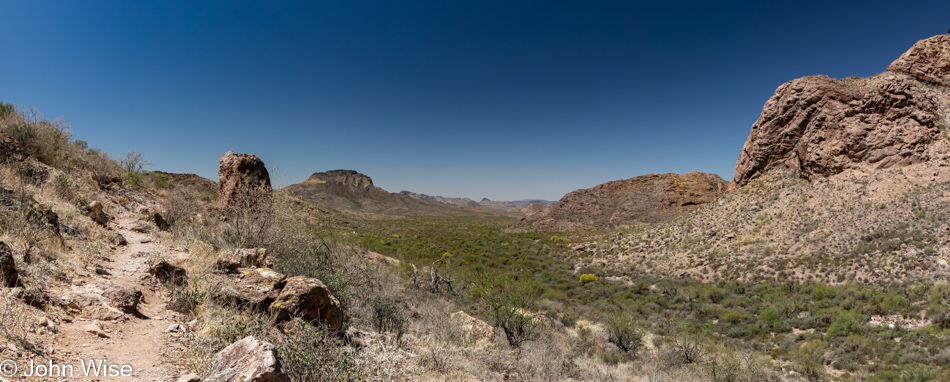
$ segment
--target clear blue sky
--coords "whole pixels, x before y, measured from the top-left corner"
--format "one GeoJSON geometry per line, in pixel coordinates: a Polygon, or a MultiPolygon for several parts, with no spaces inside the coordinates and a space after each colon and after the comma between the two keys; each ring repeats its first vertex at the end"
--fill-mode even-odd
{"type": "Polygon", "coordinates": [[[950,2],[818,1],[679,2],[667,1],[300,1],[0,1],[0,100],[36,108],[50,119],[60,117],[71,123],[76,137],[118,157],[130,149],[145,154],[155,170],[194,173],[217,180],[217,159],[228,150],[257,154],[266,162],[277,185],[298,183],[319,170],[352,169],[365,173],[386,190],[501,200],[528,198],[556,199],[573,190],[648,173],[706,171],[731,180],[737,155],[765,101],[781,83],[806,75],[825,74],[835,77],[875,75],[919,39],[948,32],[950,2]]]}

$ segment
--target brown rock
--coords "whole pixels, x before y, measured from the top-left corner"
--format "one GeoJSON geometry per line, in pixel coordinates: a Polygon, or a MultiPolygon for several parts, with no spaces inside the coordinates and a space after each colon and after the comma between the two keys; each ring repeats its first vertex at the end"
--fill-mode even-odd
{"type": "Polygon", "coordinates": [[[249,336],[230,345],[215,355],[210,376],[206,378],[204,382],[289,382],[290,378],[283,372],[277,351],[272,344],[257,340],[253,336],[249,336]]]}
{"type": "Polygon", "coordinates": [[[118,246],[123,246],[128,245],[128,242],[126,238],[122,235],[117,233],[113,239],[113,243],[118,246]]]}
{"type": "Polygon", "coordinates": [[[640,222],[653,223],[667,220],[675,215],[691,211],[727,192],[730,188],[730,184],[717,175],[698,172],[692,172],[684,175],[672,174],[650,174],[624,180],[613,181],[598,185],[592,188],[573,191],[554,204],[537,213],[524,218],[523,221],[535,229],[556,230],[585,229],[640,222]]]}
{"type": "Polygon", "coordinates": [[[68,291],[63,294],[61,300],[65,306],[67,311],[81,318],[89,318],[103,320],[118,320],[124,318],[124,313],[116,308],[110,306],[97,295],[95,291],[68,291]]]}
{"type": "Polygon", "coordinates": [[[22,161],[26,158],[26,154],[17,140],[13,137],[7,134],[0,132],[0,163],[7,163],[17,161],[22,161]]]}
{"type": "Polygon", "coordinates": [[[889,71],[906,73],[921,81],[944,86],[950,86],[950,35],[940,35],[919,41],[886,68],[889,71]]]}
{"type": "Polygon", "coordinates": [[[13,256],[13,250],[4,242],[0,241],[0,286],[5,287],[16,287],[22,284],[19,278],[18,272],[15,266],[15,262],[13,256]]]}
{"type": "Polygon", "coordinates": [[[103,205],[98,201],[94,201],[89,204],[87,214],[93,221],[102,226],[106,226],[110,219],[112,218],[106,214],[103,210],[103,205]]]}
{"type": "Polygon", "coordinates": [[[137,313],[137,306],[143,295],[141,291],[132,287],[124,287],[112,284],[104,284],[99,286],[103,291],[102,296],[109,305],[125,313],[137,313]]]}
{"type": "Polygon", "coordinates": [[[148,273],[155,277],[162,282],[170,283],[174,285],[183,285],[188,276],[185,269],[169,263],[165,260],[160,260],[148,268],[148,273]]]}
{"type": "Polygon", "coordinates": [[[313,323],[325,325],[333,332],[342,332],[345,328],[345,319],[343,310],[338,300],[334,297],[320,280],[301,276],[286,279],[286,283],[277,298],[270,306],[270,311],[277,321],[283,321],[295,317],[300,317],[313,323]]]}
{"type": "Polygon", "coordinates": [[[941,101],[941,91],[919,81],[946,86],[950,83],[950,36],[937,36],[919,42],[887,68],[889,72],[868,78],[850,77],[839,81],[826,76],[814,76],[797,79],[780,86],[764,106],[762,113],[754,125],[737,161],[735,176],[736,184],[740,186],[773,167],[793,168],[803,178],[811,180],[840,173],[847,169],[867,171],[904,166],[929,160],[946,151],[937,124],[947,116],[940,116],[946,100],[941,101]],[[897,73],[907,73],[909,77],[897,73]]]}
{"type": "Polygon", "coordinates": [[[268,172],[262,160],[253,154],[236,153],[229,151],[219,159],[219,199],[224,206],[230,206],[237,190],[241,188],[237,186],[243,182],[253,186],[259,186],[269,190],[271,186],[268,172]]]}
{"type": "Polygon", "coordinates": [[[160,213],[156,212],[150,216],[150,220],[155,223],[156,227],[163,231],[167,231],[170,227],[170,226],[160,213]]]}

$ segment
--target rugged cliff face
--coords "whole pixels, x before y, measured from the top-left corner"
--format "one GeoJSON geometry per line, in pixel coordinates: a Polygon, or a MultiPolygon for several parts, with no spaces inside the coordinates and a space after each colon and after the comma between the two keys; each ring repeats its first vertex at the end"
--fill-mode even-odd
{"type": "Polygon", "coordinates": [[[731,185],[717,175],[698,172],[692,172],[684,175],[672,174],[650,174],[624,180],[611,181],[588,189],[577,190],[566,195],[559,201],[543,210],[524,219],[524,223],[535,229],[556,230],[585,229],[635,223],[650,223],[664,221],[677,214],[691,211],[725,193],[731,185]]]}
{"type": "Polygon", "coordinates": [[[796,170],[800,177],[811,180],[840,173],[847,169],[867,171],[904,166],[944,157],[950,147],[943,135],[950,117],[950,94],[947,87],[950,82],[950,35],[941,35],[920,41],[888,67],[888,72],[868,78],[850,77],[839,81],[826,76],[812,76],[797,79],[782,85],[766,103],[741,152],[736,165],[735,182],[740,186],[774,167],[788,167],[796,170]]]}

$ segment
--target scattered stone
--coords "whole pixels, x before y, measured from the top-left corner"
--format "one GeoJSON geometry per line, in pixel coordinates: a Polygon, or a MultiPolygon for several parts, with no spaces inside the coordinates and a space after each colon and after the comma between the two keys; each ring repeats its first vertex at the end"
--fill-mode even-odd
{"type": "Polygon", "coordinates": [[[326,326],[333,332],[342,332],[345,328],[345,317],[339,301],[334,297],[320,280],[301,276],[296,276],[286,280],[286,284],[280,292],[276,300],[271,304],[269,309],[277,322],[285,321],[293,317],[300,317],[308,321],[326,326]]]}
{"type": "Polygon", "coordinates": [[[10,290],[12,296],[20,300],[29,305],[42,309],[49,305],[50,299],[47,293],[42,290],[32,288],[28,289],[23,287],[16,287],[10,290]]]}
{"type": "Polygon", "coordinates": [[[168,326],[168,327],[165,331],[165,333],[181,332],[182,328],[179,324],[172,324],[168,326]]]}
{"type": "Polygon", "coordinates": [[[161,281],[175,285],[183,285],[187,277],[186,270],[170,263],[165,260],[161,260],[150,266],[147,272],[161,281]]]}
{"type": "Polygon", "coordinates": [[[118,246],[124,246],[128,244],[128,242],[126,238],[122,235],[117,233],[113,239],[113,243],[118,246]]]}
{"type": "Polygon", "coordinates": [[[261,159],[252,154],[236,153],[230,150],[219,159],[219,199],[223,206],[230,206],[237,193],[251,191],[237,185],[243,183],[249,186],[265,188],[270,191],[271,187],[269,175],[265,165],[261,159]]]}
{"type": "Polygon", "coordinates": [[[144,244],[153,242],[154,240],[150,238],[148,238],[140,240],[141,241],[139,242],[144,244]]]}
{"type": "Polygon", "coordinates": [[[83,330],[87,332],[98,336],[102,338],[111,338],[103,329],[102,324],[97,321],[93,321],[83,326],[83,330]]]}
{"type": "Polygon", "coordinates": [[[272,344],[255,339],[253,336],[249,336],[227,347],[215,355],[210,375],[203,382],[229,382],[233,381],[252,382],[289,382],[290,378],[283,372],[276,349],[272,344]]]}
{"type": "Polygon", "coordinates": [[[16,287],[22,285],[15,264],[13,256],[13,249],[4,242],[0,241],[0,286],[5,287],[16,287]]]}
{"type": "Polygon", "coordinates": [[[130,228],[131,231],[141,233],[148,233],[151,231],[150,227],[143,225],[137,225],[130,228]]]}

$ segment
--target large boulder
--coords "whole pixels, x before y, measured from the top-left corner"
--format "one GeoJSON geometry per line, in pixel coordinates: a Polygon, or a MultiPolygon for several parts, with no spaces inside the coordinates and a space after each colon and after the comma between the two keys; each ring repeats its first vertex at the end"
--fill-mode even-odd
{"type": "Polygon", "coordinates": [[[210,375],[203,382],[289,382],[290,378],[283,372],[278,353],[274,346],[270,343],[258,340],[251,335],[230,345],[215,355],[210,375]]]}
{"type": "Polygon", "coordinates": [[[262,160],[255,155],[228,151],[219,160],[219,199],[224,206],[230,206],[232,203],[237,192],[248,192],[239,185],[245,185],[251,187],[261,187],[270,191],[271,186],[269,174],[262,160]]]}
{"type": "Polygon", "coordinates": [[[330,331],[339,333],[345,330],[345,316],[340,302],[333,296],[325,285],[320,280],[301,276],[297,276],[288,279],[274,302],[270,304],[269,310],[278,322],[287,320],[294,317],[299,317],[312,323],[326,326],[330,331]]]}
{"type": "Polygon", "coordinates": [[[74,286],[71,290],[67,291],[62,295],[61,300],[69,312],[79,317],[103,320],[116,320],[124,318],[126,313],[137,314],[137,306],[142,297],[142,292],[135,288],[123,287],[113,284],[87,284],[80,287],[74,286]]]}
{"type": "Polygon", "coordinates": [[[473,317],[461,310],[450,315],[450,321],[459,331],[464,339],[471,342],[486,341],[491,340],[494,336],[494,331],[491,325],[483,321],[473,317]]]}
{"type": "Polygon", "coordinates": [[[282,286],[285,276],[269,268],[258,268],[254,269],[242,268],[236,274],[226,275],[214,275],[211,279],[213,286],[211,293],[213,298],[220,302],[255,309],[264,309],[272,302],[276,300],[282,286]]]}
{"type": "Polygon", "coordinates": [[[764,106],[761,115],[755,123],[737,161],[735,179],[739,187],[772,168],[792,168],[803,179],[813,180],[837,174],[849,169],[870,172],[880,169],[901,167],[934,159],[945,159],[950,145],[942,136],[941,127],[950,117],[946,114],[950,100],[946,88],[950,83],[950,36],[942,35],[920,41],[888,67],[889,71],[869,78],[851,77],[839,80],[824,76],[813,76],[796,79],[780,86],[764,106]]]}
{"type": "Polygon", "coordinates": [[[15,266],[15,262],[13,256],[13,250],[4,242],[0,241],[0,286],[5,287],[15,287],[20,285],[19,275],[15,266]]]}
{"type": "Polygon", "coordinates": [[[239,268],[257,268],[271,266],[267,259],[266,248],[241,248],[235,250],[232,254],[224,256],[216,261],[215,268],[221,271],[232,273],[237,272],[239,268]]]}

